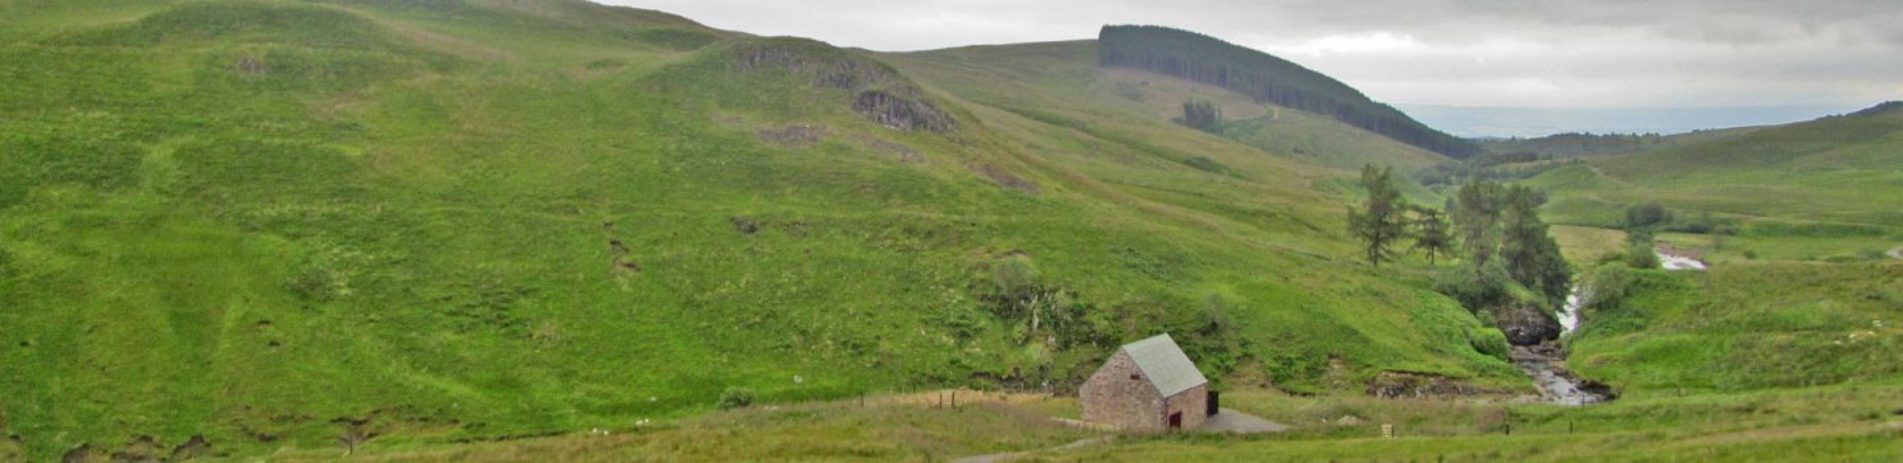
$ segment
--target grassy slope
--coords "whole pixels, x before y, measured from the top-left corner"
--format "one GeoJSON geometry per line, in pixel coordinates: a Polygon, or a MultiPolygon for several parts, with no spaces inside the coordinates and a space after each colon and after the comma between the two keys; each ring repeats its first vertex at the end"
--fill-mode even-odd
{"type": "Polygon", "coordinates": [[[1903,205],[1903,179],[1896,168],[1903,155],[1903,114],[1894,112],[1857,117],[1838,117],[1735,134],[1641,154],[1593,160],[1549,172],[1533,179],[1552,193],[1545,213],[1556,221],[1582,226],[1557,228],[1576,262],[1619,250],[1620,233],[1596,227],[1615,227],[1627,205],[1657,200],[1683,219],[1706,215],[1739,223],[1737,236],[1662,233],[1658,240],[1696,253],[1715,266],[1711,273],[1674,274],[1638,271],[1627,278],[1630,295],[1587,311],[1586,328],[1571,340],[1575,370],[1639,394],[1686,390],[1744,390],[1897,379],[1899,373],[1887,359],[1899,355],[1893,319],[1903,317],[1898,267],[1880,254],[1903,240],[1903,225],[1895,214],[1903,205]]]}
{"type": "Polygon", "coordinates": [[[1869,264],[1763,263],[1719,266],[1707,273],[1630,272],[1626,283],[1610,285],[1627,294],[1588,306],[1585,327],[1570,340],[1572,366],[1582,374],[1622,387],[1627,396],[1659,396],[1699,390],[1731,391],[1798,387],[1849,382],[1894,381],[1903,377],[1903,366],[1892,360],[1903,356],[1903,280],[1903,265],[1895,263],[1869,264]]]}
{"type": "MultiPolygon", "coordinates": [[[[1083,374],[1107,345],[1052,352],[1022,346],[982,308],[983,266],[1015,249],[1028,253],[1046,278],[1120,321],[1126,337],[1180,327],[1185,314],[1219,307],[1242,339],[1240,369],[1261,370],[1287,388],[1326,389],[1325,377],[1395,369],[1510,382],[1506,364],[1474,353],[1465,339],[1478,322],[1405,271],[1370,271],[1355,263],[1337,224],[1344,199],[1328,187],[1342,172],[1170,125],[1141,102],[1059,104],[1075,95],[963,73],[1013,73],[1011,66],[926,68],[901,57],[902,69],[941,89],[963,124],[952,135],[892,132],[850,112],[847,95],[776,73],[735,75],[712,40],[738,38],[669,16],[562,1],[435,3],[398,7],[376,2],[87,2],[6,2],[0,83],[0,370],[0,424],[39,459],[88,442],[109,450],[144,434],[170,445],[201,434],[229,453],[333,445],[339,418],[370,418],[385,442],[560,432],[702,411],[728,386],[751,386],[770,401],[847,395],[1056,366],[1059,379],[1083,374]],[[974,95],[977,88],[1006,88],[1048,104],[1046,113],[992,105],[974,95]],[[812,144],[780,145],[755,134],[794,123],[820,126],[826,135],[812,144]],[[1038,185],[1037,195],[1001,187],[976,172],[1007,172],[1038,185]],[[763,224],[756,234],[737,230],[736,217],[763,224]],[[894,144],[917,150],[924,162],[907,162],[894,144]],[[1186,162],[1196,156],[1223,167],[1214,173],[1186,162]],[[1328,371],[1331,356],[1351,371],[1328,371]]],[[[1062,72],[1095,72],[1066,62],[1052,64],[1062,72]]],[[[1039,74],[1058,89],[1064,74],[1039,74]]]]}
{"type": "MultiPolygon", "coordinates": [[[[1151,140],[1156,137],[1132,137],[1156,126],[1153,122],[1181,118],[1184,101],[1205,100],[1218,104],[1228,122],[1224,135],[1244,145],[1258,148],[1272,155],[1331,167],[1354,168],[1370,163],[1416,168],[1446,161],[1446,157],[1370,133],[1312,113],[1257,103],[1253,98],[1218,87],[1139,70],[1096,68],[1096,45],[1094,40],[999,46],[984,46],[892,55],[894,61],[917,71],[918,75],[973,103],[994,107],[1111,139],[1151,140]],[[1134,116],[1149,119],[1142,129],[1119,124],[1134,116]]],[[[1210,150],[1199,146],[1185,146],[1180,149],[1210,150]]]]}
{"type": "Polygon", "coordinates": [[[1603,227],[1616,226],[1626,206],[1654,200],[1674,210],[1681,218],[1706,215],[1742,223],[1740,236],[1718,239],[1680,236],[1666,238],[1709,251],[1715,260],[1745,260],[1745,250],[1768,260],[1811,260],[1876,253],[1903,243],[1903,171],[1895,167],[1903,162],[1903,113],[1892,112],[1866,117],[1838,117],[1753,131],[1742,135],[1669,148],[1653,153],[1598,159],[1548,172],[1531,181],[1550,190],[1553,199],[1544,211],[1557,223],[1603,227]]]}

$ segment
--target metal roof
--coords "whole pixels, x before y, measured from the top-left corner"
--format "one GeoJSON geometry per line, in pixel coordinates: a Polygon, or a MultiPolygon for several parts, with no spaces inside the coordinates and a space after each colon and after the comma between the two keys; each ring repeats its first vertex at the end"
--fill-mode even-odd
{"type": "Polygon", "coordinates": [[[1151,385],[1156,388],[1162,397],[1168,397],[1197,386],[1207,384],[1207,379],[1167,333],[1125,345],[1120,349],[1131,357],[1151,385]]]}

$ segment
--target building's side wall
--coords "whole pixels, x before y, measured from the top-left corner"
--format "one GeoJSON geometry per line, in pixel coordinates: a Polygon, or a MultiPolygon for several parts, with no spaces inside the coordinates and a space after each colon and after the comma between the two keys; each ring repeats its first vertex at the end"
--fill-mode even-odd
{"type": "Polygon", "coordinates": [[[1201,426],[1207,420],[1207,385],[1198,385],[1168,398],[1165,402],[1163,415],[1164,419],[1164,425],[1167,426],[1167,417],[1174,413],[1182,413],[1183,419],[1182,424],[1184,429],[1193,429],[1201,426]]]}
{"type": "Polygon", "coordinates": [[[1147,379],[1142,379],[1140,371],[1133,360],[1125,352],[1119,351],[1087,380],[1080,390],[1080,398],[1083,420],[1087,422],[1107,424],[1129,432],[1154,432],[1164,430],[1167,425],[1162,399],[1147,379]],[[1137,375],[1141,379],[1132,380],[1131,375],[1137,375]]]}

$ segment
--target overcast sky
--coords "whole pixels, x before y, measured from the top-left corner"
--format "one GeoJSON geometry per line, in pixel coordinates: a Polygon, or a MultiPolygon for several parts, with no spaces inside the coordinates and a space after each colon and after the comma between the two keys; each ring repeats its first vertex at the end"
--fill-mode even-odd
{"type": "Polygon", "coordinates": [[[1102,24],[1156,24],[1188,29],[1270,52],[1339,78],[1382,101],[1405,104],[1520,107],[1866,106],[1883,100],[1903,99],[1903,2],[1896,0],[1614,0],[1171,0],[941,0],[916,2],[844,0],[596,0],[681,14],[717,28],[760,34],[811,37],[839,45],[886,51],[918,50],[970,45],[1093,38],[1102,24]]]}

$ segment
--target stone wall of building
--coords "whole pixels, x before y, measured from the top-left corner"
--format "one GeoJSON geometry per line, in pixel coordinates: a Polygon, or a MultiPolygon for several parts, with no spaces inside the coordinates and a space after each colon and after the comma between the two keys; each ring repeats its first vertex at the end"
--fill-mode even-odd
{"type": "Polygon", "coordinates": [[[1165,405],[1163,413],[1163,425],[1167,427],[1167,417],[1174,413],[1182,413],[1182,429],[1194,429],[1199,427],[1207,420],[1207,385],[1197,385],[1165,400],[1165,405]]]}
{"type": "MultiPolygon", "coordinates": [[[[1083,421],[1110,425],[1129,432],[1155,432],[1165,430],[1167,424],[1163,410],[1164,402],[1127,353],[1119,351],[1088,379],[1080,390],[1080,403],[1083,421]]],[[[1185,423],[1190,422],[1186,413],[1185,423]]]]}

